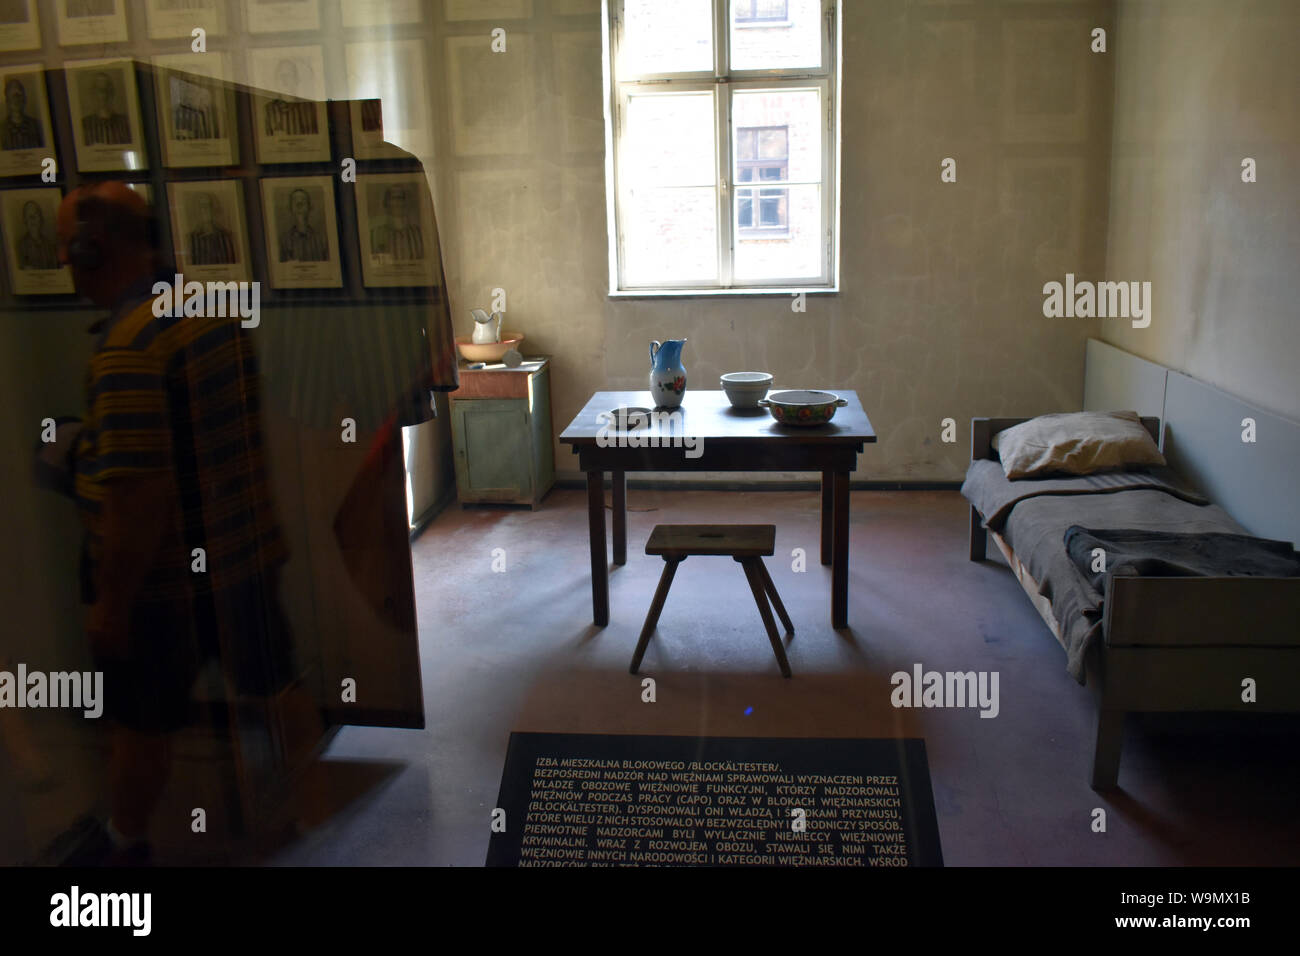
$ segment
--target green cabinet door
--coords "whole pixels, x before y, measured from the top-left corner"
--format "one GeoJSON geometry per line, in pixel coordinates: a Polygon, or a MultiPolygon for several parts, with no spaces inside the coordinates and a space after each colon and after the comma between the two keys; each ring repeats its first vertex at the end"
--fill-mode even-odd
{"type": "Polygon", "coordinates": [[[526,400],[490,400],[459,400],[453,403],[453,430],[458,491],[463,501],[529,501],[532,496],[531,466],[532,458],[531,424],[526,400]]]}

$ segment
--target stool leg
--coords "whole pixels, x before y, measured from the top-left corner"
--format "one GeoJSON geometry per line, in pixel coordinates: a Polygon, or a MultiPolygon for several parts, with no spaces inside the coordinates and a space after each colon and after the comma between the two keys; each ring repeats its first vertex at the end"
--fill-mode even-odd
{"type": "Polygon", "coordinates": [[[762,559],[756,557],[755,562],[761,576],[764,587],[787,633],[793,633],[794,627],[778,594],[762,559]]]}
{"type": "Polygon", "coordinates": [[[759,560],[755,558],[736,558],[744,569],[774,652],[784,677],[790,678],[791,670],[768,604],[761,572],[754,566],[759,560]]]}
{"type": "Polygon", "coordinates": [[[684,558],[665,557],[665,566],[636,647],[630,668],[630,673],[637,673],[645,651],[663,608],[678,565],[684,558]]]}

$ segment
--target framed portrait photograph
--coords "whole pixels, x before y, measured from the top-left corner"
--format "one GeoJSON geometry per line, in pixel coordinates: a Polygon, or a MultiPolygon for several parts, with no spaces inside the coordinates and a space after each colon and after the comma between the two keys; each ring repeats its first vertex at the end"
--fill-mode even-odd
{"type": "Polygon", "coordinates": [[[423,22],[420,0],[349,0],[342,4],[342,23],[345,28],[366,27],[407,24],[423,22]]]}
{"type": "Polygon", "coordinates": [[[260,182],[265,226],[268,271],[272,286],[278,289],[337,288],[343,285],[339,249],[333,176],[263,178],[260,182]]]}
{"type": "Polygon", "coordinates": [[[60,267],[55,229],[57,211],[63,195],[58,187],[39,188],[0,191],[0,217],[3,221],[3,235],[13,293],[23,295],[71,294],[75,292],[70,268],[60,267]]]}
{"type": "Polygon", "coordinates": [[[331,157],[324,76],[324,57],[320,46],[255,48],[249,52],[250,85],[256,90],[251,97],[257,161],[264,164],[329,161],[331,157]]]}
{"type": "Polygon", "coordinates": [[[0,121],[0,176],[32,175],[42,173],[42,161],[47,157],[56,157],[42,65],[34,64],[23,66],[7,66],[0,69],[0,84],[3,88],[4,104],[4,117],[0,121]]]}
{"type": "Polygon", "coordinates": [[[431,286],[437,284],[439,248],[430,192],[424,173],[418,171],[409,173],[358,175],[355,185],[358,223],[358,240],[364,285],[368,287],[431,286]]]}
{"type": "Polygon", "coordinates": [[[345,52],[352,133],[353,154],[356,159],[402,158],[407,153],[425,157],[431,153],[432,145],[423,42],[419,40],[348,43],[345,52]]]}
{"type": "Polygon", "coordinates": [[[238,164],[239,159],[233,86],[228,81],[230,74],[229,55],[223,52],[159,55],[153,57],[159,127],[165,165],[169,167],[221,166],[238,164]]]}
{"type": "Polygon", "coordinates": [[[228,0],[144,0],[148,25],[148,34],[151,39],[190,38],[195,28],[202,28],[210,35],[220,35],[226,31],[225,12],[228,0]]]}
{"type": "Polygon", "coordinates": [[[198,281],[252,281],[252,277],[241,181],[233,179],[224,180],[173,182],[168,185],[175,263],[179,272],[198,281]]]}
{"type": "Polygon", "coordinates": [[[0,51],[13,51],[37,49],[42,45],[37,8],[37,0],[0,0],[0,51]]]}
{"type": "Polygon", "coordinates": [[[78,171],[138,170],[147,168],[148,160],[142,130],[134,63],[128,59],[71,61],[64,64],[78,171]]]}
{"type": "MultiPolygon", "coordinates": [[[[261,33],[320,30],[320,0],[245,0],[244,10],[246,30],[251,33],[261,33]]],[[[351,1],[345,0],[344,7],[351,1]]]]}
{"type": "Polygon", "coordinates": [[[126,0],[54,0],[60,45],[67,46],[128,41],[128,35],[125,10],[126,0]]]}

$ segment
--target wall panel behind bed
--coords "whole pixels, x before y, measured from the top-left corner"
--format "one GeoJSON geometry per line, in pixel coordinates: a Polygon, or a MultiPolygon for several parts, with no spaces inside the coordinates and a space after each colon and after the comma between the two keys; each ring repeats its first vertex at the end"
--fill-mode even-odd
{"type": "Polygon", "coordinates": [[[1170,465],[1256,536],[1290,541],[1300,547],[1300,436],[1300,424],[1259,408],[1179,372],[1169,370],[1166,383],[1164,452],[1170,465]],[[1255,442],[1242,442],[1244,418],[1255,421],[1255,442]]]}
{"type": "Polygon", "coordinates": [[[1134,410],[1141,416],[1163,419],[1167,368],[1095,339],[1089,339],[1086,344],[1085,384],[1083,410],[1090,411],[1134,410]]]}

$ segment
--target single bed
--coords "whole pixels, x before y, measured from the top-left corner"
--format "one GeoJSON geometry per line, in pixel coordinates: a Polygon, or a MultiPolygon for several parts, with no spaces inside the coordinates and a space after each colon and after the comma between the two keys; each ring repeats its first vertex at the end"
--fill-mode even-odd
{"type": "MultiPolygon", "coordinates": [[[[1300,711],[1300,578],[1223,576],[1187,577],[1107,575],[1101,594],[1068,556],[1063,537],[1070,526],[1207,534],[1241,535],[1247,531],[1222,508],[1205,499],[1170,468],[1158,468],[1066,478],[1007,480],[992,444],[993,435],[1027,419],[981,418],[972,420],[972,461],[962,492],[971,503],[970,558],[983,561],[990,536],[1064,651],[1071,675],[1097,692],[1099,716],[1091,785],[1098,790],[1117,786],[1125,715],[1130,712],[1181,711],[1300,711]]],[[[1144,416],[1142,423],[1158,441],[1159,420],[1144,416]]]]}

